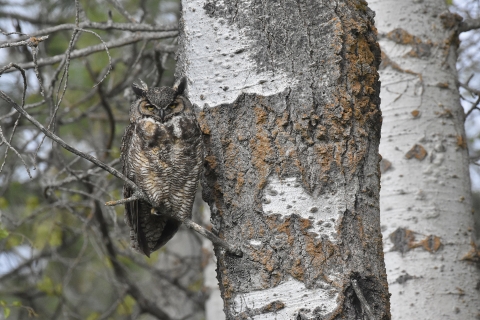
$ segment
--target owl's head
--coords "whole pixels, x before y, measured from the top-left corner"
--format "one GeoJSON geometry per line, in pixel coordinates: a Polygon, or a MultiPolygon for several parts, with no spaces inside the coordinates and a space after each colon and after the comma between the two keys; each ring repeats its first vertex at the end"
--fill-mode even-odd
{"type": "Polygon", "coordinates": [[[132,110],[136,115],[143,117],[151,117],[160,122],[165,122],[172,118],[173,116],[184,113],[188,103],[188,100],[181,95],[184,92],[186,84],[186,80],[183,76],[172,88],[168,87],[158,87],[150,88],[142,81],[140,85],[133,83],[132,88],[138,99],[135,104],[136,110],[132,110]]]}

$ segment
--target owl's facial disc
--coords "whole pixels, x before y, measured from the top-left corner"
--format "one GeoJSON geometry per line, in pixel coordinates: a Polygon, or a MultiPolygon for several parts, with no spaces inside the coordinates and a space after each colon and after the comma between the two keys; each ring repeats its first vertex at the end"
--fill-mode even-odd
{"type": "Polygon", "coordinates": [[[174,116],[183,112],[184,110],[184,105],[183,101],[181,97],[176,97],[172,103],[166,105],[160,106],[150,102],[148,99],[144,99],[139,105],[139,112],[145,117],[150,117],[162,123],[169,120],[174,116]]]}
{"type": "Polygon", "coordinates": [[[143,116],[147,117],[151,117],[157,120],[158,121],[163,122],[164,114],[162,117],[162,110],[153,104],[152,104],[147,100],[145,100],[140,103],[139,107],[139,111],[143,116]]]}

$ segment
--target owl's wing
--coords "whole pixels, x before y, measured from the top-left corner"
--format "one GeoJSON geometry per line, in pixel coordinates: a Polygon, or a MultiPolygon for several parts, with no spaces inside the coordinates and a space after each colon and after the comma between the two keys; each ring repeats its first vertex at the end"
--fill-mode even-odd
{"type": "MultiPolygon", "coordinates": [[[[141,216],[149,215],[152,207],[149,204],[139,200],[138,200],[125,203],[125,220],[127,224],[131,229],[131,246],[142,252],[147,256],[151,255],[147,244],[146,237],[142,229],[140,221],[141,216]]],[[[123,168],[122,173],[134,182],[136,182],[134,174],[130,167],[128,159],[129,149],[131,146],[131,142],[135,127],[132,123],[126,129],[122,139],[121,150],[123,168]]],[[[134,192],[129,186],[125,184],[123,190],[124,199],[132,196],[134,192]]]]}

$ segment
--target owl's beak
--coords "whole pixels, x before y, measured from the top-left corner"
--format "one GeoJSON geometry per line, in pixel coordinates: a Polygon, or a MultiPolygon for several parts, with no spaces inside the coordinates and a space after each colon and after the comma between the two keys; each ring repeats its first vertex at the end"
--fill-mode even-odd
{"type": "Polygon", "coordinates": [[[165,116],[165,110],[163,109],[159,109],[159,115],[163,123],[165,116]]]}

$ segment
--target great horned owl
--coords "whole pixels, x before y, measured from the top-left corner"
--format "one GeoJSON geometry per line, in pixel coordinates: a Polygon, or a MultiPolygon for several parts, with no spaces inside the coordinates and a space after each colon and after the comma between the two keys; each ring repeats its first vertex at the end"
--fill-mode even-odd
{"type": "MultiPolygon", "coordinates": [[[[167,87],[148,88],[145,84],[131,86],[138,99],[130,107],[130,122],[123,137],[121,151],[123,166],[123,173],[139,187],[147,196],[151,204],[141,200],[132,201],[125,204],[125,221],[131,227],[130,235],[132,247],[148,256],[171,239],[177,231],[181,223],[175,217],[181,220],[191,217],[192,207],[203,162],[203,147],[200,129],[196,120],[192,105],[188,99],[182,95],[186,84],[184,77],[173,88],[167,87]]],[[[132,197],[133,190],[125,184],[124,189],[124,198],[132,197]]]]}

